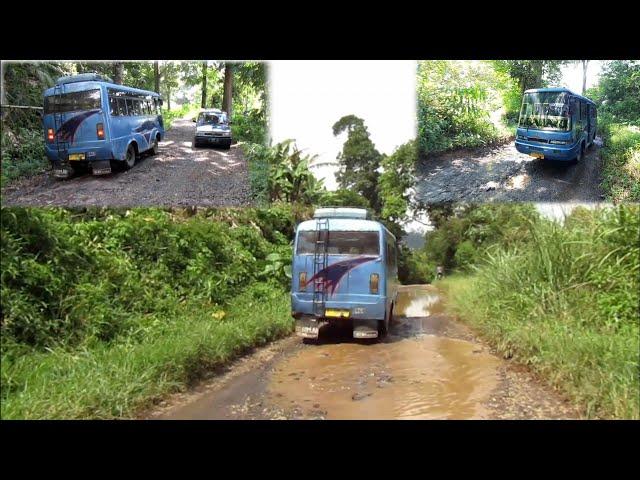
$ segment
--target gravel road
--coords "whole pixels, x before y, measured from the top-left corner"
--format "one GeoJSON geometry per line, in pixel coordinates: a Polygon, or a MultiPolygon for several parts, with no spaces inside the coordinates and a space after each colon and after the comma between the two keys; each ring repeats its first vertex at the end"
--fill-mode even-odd
{"type": "Polygon", "coordinates": [[[240,149],[236,144],[229,150],[205,147],[196,149],[192,147],[194,124],[188,119],[175,120],[161,145],[157,156],[142,156],[131,170],[102,176],[81,174],[67,180],[59,180],[52,177],[49,172],[10,185],[2,191],[2,205],[43,206],[164,206],[251,206],[251,192],[246,162],[240,149]]]}

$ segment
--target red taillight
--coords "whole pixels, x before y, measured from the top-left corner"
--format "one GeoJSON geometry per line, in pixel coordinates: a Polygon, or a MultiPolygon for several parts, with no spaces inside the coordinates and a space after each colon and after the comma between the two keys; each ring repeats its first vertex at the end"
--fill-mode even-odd
{"type": "Polygon", "coordinates": [[[306,272],[301,272],[299,275],[299,285],[298,287],[300,291],[301,291],[305,290],[307,281],[307,276],[306,272]]]}
{"type": "Polygon", "coordinates": [[[373,294],[378,294],[379,288],[379,274],[373,273],[375,274],[371,274],[370,279],[370,293],[373,294]]]}
{"type": "Polygon", "coordinates": [[[97,131],[97,135],[98,139],[104,139],[104,133],[103,124],[101,123],[97,123],[96,126],[97,131]]]}
{"type": "Polygon", "coordinates": [[[54,130],[51,128],[49,128],[47,132],[47,137],[49,142],[53,142],[54,138],[54,130]]]}

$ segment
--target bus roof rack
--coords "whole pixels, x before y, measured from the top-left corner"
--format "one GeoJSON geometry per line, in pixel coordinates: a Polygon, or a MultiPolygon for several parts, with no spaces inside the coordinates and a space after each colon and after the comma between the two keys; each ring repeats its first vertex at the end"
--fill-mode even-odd
{"type": "Polygon", "coordinates": [[[313,218],[337,218],[360,219],[370,219],[367,209],[362,208],[342,207],[323,207],[321,208],[317,208],[314,212],[313,218]]]}
{"type": "Polygon", "coordinates": [[[85,73],[83,74],[65,76],[59,77],[56,82],[57,85],[72,83],[88,81],[96,81],[113,83],[109,77],[95,73],[85,73]]]}

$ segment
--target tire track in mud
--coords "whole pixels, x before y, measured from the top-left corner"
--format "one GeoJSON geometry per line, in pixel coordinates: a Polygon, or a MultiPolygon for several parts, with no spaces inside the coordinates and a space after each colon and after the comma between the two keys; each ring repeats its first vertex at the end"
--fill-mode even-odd
{"type": "Polygon", "coordinates": [[[587,151],[583,160],[577,164],[544,160],[538,160],[516,151],[514,143],[510,143],[481,150],[458,150],[440,155],[421,159],[418,163],[415,191],[415,198],[423,203],[512,201],[557,202],[602,202],[603,194],[600,187],[602,164],[596,145],[587,151]]]}

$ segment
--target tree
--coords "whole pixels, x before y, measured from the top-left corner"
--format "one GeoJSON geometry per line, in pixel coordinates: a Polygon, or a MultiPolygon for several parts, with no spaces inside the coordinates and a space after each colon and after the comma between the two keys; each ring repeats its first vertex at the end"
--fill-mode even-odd
{"type": "Polygon", "coordinates": [[[583,81],[581,94],[584,95],[586,91],[587,70],[587,69],[589,61],[590,60],[581,60],[582,65],[583,69],[583,81]]]}
{"type": "Polygon", "coordinates": [[[344,144],[342,151],[338,156],[341,167],[337,173],[336,178],[341,188],[354,190],[364,196],[369,202],[374,211],[379,214],[381,210],[381,204],[378,193],[379,168],[383,157],[381,153],[377,151],[371,139],[363,120],[354,115],[348,115],[339,119],[333,126],[333,133],[335,137],[347,131],[347,139],[344,144]]]}
{"type": "Polygon", "coordinates": [[[154,61],[154,90],[156,93],[160,93],[160,78],[159,61],[154,61]]]}
{"type": "Polygon", "coordinates": [[[207,90],[207,73],[208,65],[207,61],[203,61],[205,62],[202,62],[202,87],[201,104],[201,108],[206,108],[207,90]]]}
{"type": "Polygon", "coordinates": [[[119,84],[119,85],[123,84],[124,74],[124,63],[122,62],[115,62],[113,65],[113,77],[114,83],[119,84]]]}
{"type": "Polygon", "coordinates": [[[628,122],[640,124],[640,60],[615,60],[605,64],[601,72],[598,85],[589,91],[589,96],[597,103],[603,114],[611,115],[616,122],[628,122]]]}
{"type": "Polygon", "coordinates": [[[224,86],[222,106],[222,110],[226,112],[229,118],[233,117],[232,116],[232,109],[233,87],[233,64],[230,62],[226,62],[225,65],[224,82],[224,86]]]}
{"type": "Polygon", "coordinates": [[[558,82],[561,75],[560,67],[568,62],[564,60],[497,60],[493,62],[497,70],[508,73],[512,78],[518,82],[521,94],[528,89],[544,87],[558,82]]]}
{"type": "Polygon", "coordinates": [[[407,220],[408,212],[411,206],[410,188],[414,185],[416,159],[417,155],[415,140],[398,147],[391,155],[383,157],[382,164],[383,170],[379,179],[379,193],[382,205],[381,216],[395,235],[399,230],[399,224],[407,220]]]}
{"type": "Polygon", "coordinates": [[[166,101],[167,101],[167,109],[171,111],[171,94],[177,89],[178,85],[178,66],[173,62],[168,61],[164,63],[162,70],[162,80],[161,84],[164,88],[166,101]]]}

